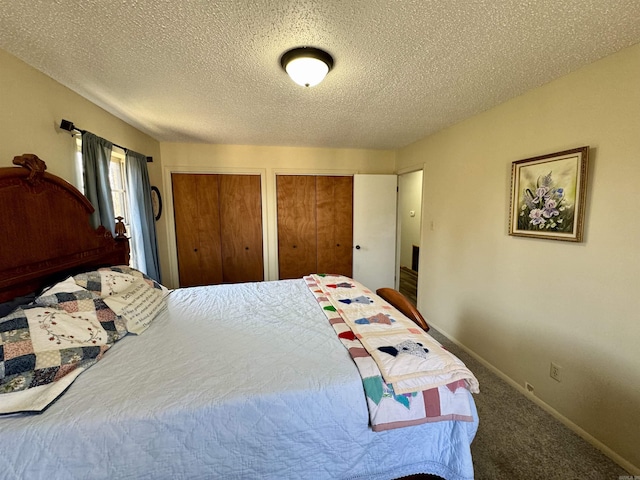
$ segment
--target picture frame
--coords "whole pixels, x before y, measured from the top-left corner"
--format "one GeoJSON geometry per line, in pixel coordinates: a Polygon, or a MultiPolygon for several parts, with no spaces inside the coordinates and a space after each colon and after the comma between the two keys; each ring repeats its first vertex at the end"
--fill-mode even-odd
{"type": "Polygon", "coordinates": [[[582,242],[586,197],[589,146],[582,147],[516,161],[512,165],[509,235],[516,236],[576,242],[582,242]]]}
{"type": "Polygon", "coordinates": [[[162,198],[159,189],[155,186],[151,186],[151,198],[154,218],[156,222],[160,219],[162,212],[162,198]]]}

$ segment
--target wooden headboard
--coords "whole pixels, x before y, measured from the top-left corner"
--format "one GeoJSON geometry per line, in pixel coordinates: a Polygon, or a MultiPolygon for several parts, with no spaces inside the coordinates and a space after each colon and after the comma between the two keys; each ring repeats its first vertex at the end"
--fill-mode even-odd
{"type": "MultiPolygon", "coordinates": [[[[13,159],[13,163],[21,167],[0,167],[0,302],[8,301],[15,297],[38,291],[44,287],[68,275],[104,266],[129,264],[129,240],[121,232],[115,240],[110,232],[101,226],[97,230],[91,227],[89,219],[94,210],[91,204],[75,187],[59,177],[45,172],[46,164],[34,154],[24,154],[13,159]]],[[[123,232],[123,225],[119,224],[116,231],[123,232]]]]}

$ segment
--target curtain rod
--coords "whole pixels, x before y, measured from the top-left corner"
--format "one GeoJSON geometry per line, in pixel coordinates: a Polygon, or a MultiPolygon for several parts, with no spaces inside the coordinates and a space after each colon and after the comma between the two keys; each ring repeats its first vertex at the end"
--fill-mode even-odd
{"type": "MultiPolygon", "coordinates": [[[[71,132],[77,132],[81,134],[87,133],[88,131],[80,129],[75,126],[73,122],[63,119],[61,119],[60,129],[71,132]]],[[[125,147],[119,145],[112,142],[113,146],[120,148],[126,152],[130,150],[125,147]]],[[[147,162],[153,162],[153,157],[147,156],[147,162]]]]}

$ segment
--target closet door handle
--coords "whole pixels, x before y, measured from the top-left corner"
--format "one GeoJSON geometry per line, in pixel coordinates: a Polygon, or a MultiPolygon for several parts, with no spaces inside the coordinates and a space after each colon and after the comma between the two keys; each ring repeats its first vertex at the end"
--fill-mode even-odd
{"type": "Polygon", "coordinates": [[[297,248],[297,245],[293,245],[292,248],[297,248]]]}
{"type": "Polygon", "coordinates": [[[339,242],[336,246],[339,247],[340,247],[340,246],[339,242]]]}

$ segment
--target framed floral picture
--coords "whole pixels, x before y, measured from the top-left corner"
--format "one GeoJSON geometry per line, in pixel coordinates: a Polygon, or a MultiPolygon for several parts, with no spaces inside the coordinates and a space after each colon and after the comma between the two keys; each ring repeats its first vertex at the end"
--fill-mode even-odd
{"type": "Polygon", "coordinates": [[[549,239],[578,242],[582,241],[587,178],[588,154],[589,146],[512,162],[512,183],[509,235],[549,239]]]}

